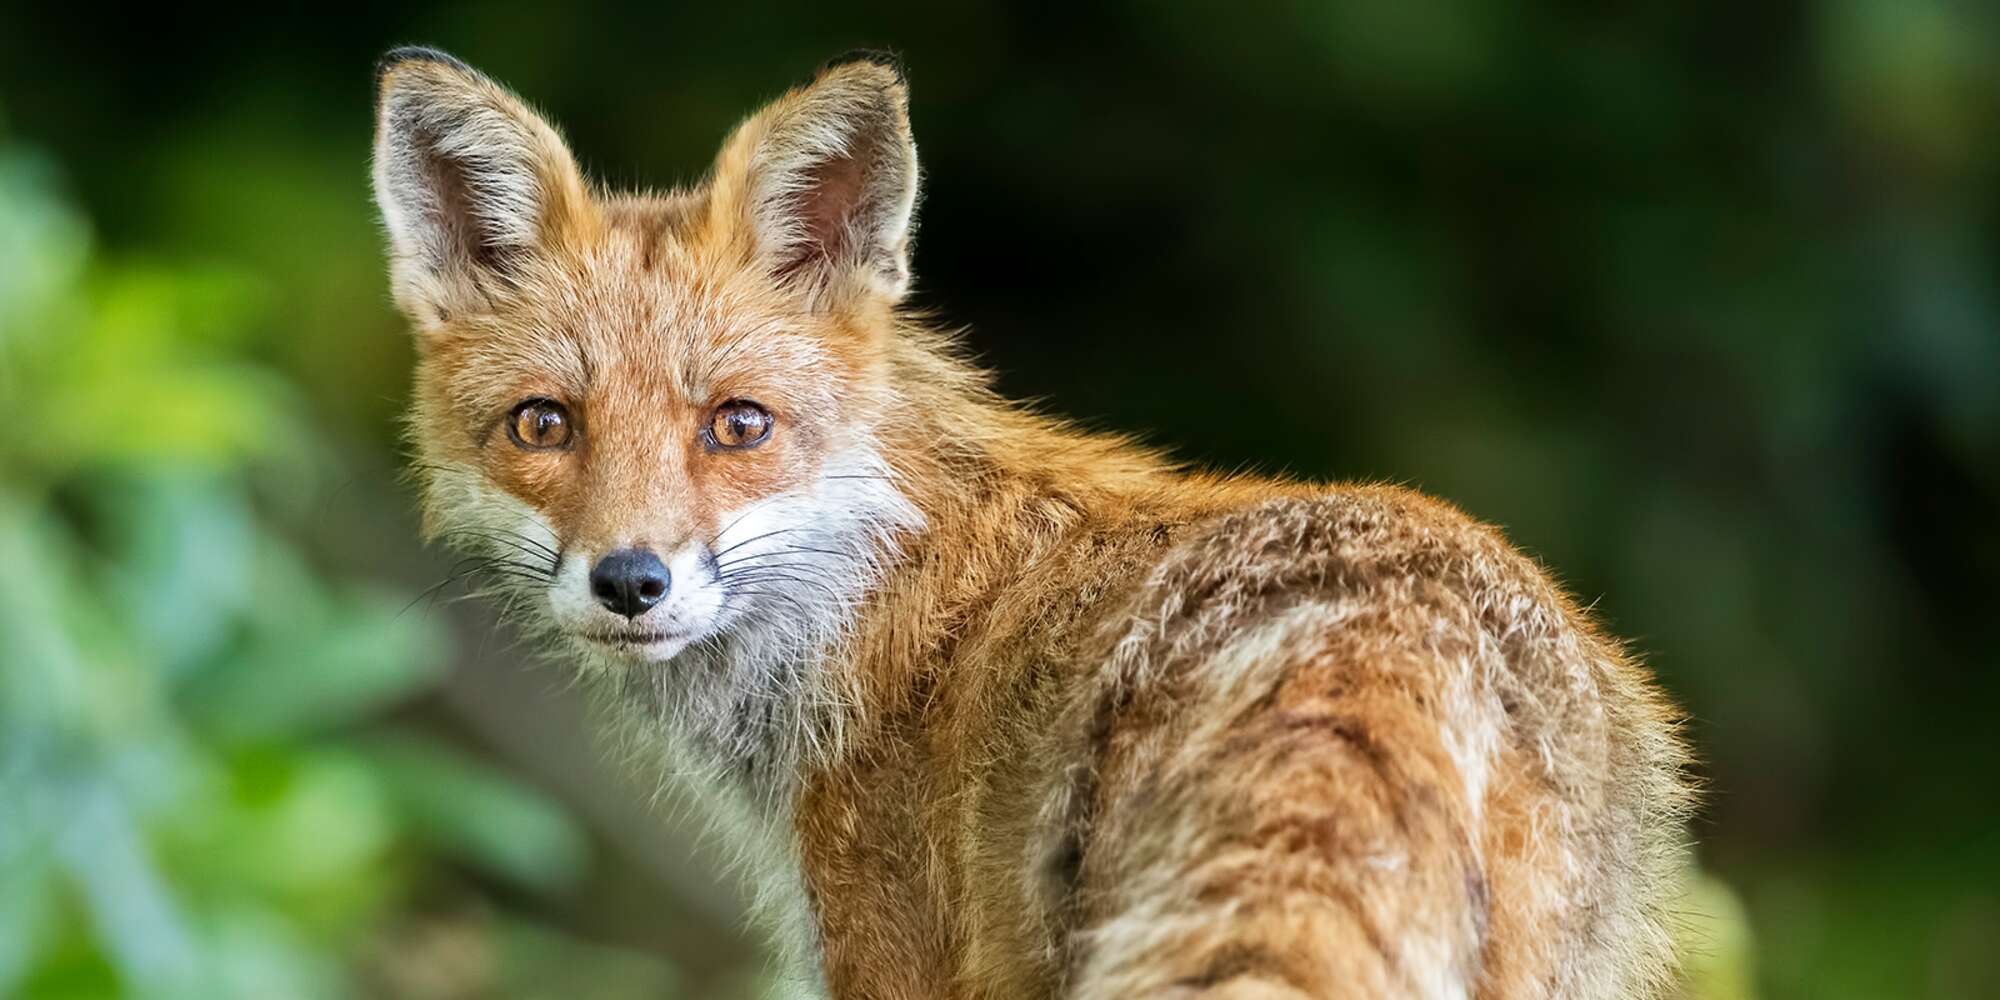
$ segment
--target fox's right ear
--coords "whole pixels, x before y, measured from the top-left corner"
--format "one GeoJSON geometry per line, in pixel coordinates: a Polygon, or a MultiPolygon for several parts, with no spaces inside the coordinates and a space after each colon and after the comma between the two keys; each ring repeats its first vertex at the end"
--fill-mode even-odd
{"type": "Polygon", "coordinates": [[[431,48],[405,47],[390,51],[378,66],[373,186],[391,246],[393,290],[398,303],[419,327],[431,327],[456,314],[490,307],[495,297],[520,284],[528,271],[581,238],[593,223],[596,213],[577,165],[556,131],[511,93],[457,59],[431,48]]]}

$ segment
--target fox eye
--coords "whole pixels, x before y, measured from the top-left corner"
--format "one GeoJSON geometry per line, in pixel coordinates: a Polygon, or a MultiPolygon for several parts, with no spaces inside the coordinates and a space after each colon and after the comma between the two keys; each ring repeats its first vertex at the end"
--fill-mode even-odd
{"type": "Polygon", "coordinates": [[[757,403],[746,400],[733,400],[723,404],[715,410],[705,434],[711,444],[724,449],[743,449],[757,446],[770,436],[774,421],[772,414],[757,403]]]}
{"type": "Polygon", "coordinates": [[[509,414],[508,427],[509,436],[517,446],[529,450],[555,450],[568,447],[573,434],[572,424],[567,411],[561,404],[547,398],[531,398],[516,405],[509,414]]]}

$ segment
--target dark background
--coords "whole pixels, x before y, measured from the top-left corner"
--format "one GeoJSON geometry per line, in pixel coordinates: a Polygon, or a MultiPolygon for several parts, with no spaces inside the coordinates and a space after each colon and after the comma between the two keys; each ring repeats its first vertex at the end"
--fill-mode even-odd
{"type": "Polygon", "coordinates": [[[29,891],[0,906],[0,990],[56,995],[718,995],[749,988],[761,961],[713,858],[600,761],[559,674],[445,586],[451,558],[416,550],[412,498],[395,471],[410,349],[388,302],[367,176],[372,60],[392,43],[432,42],[505,81],[560,123],[592,176],[613,187],[663,187],[698,177],[729,125],[845,49],[887,46],[906,58],[926,186],[916,253],[917,303],[960,325],[1009,394],[1159,443],[1200,464],[1414,484],[1505,527],[1640,650],[1685,707],[1710,791],[1698,832],[1701,996],[1974,997],[2000,992],[2000,755],[1994,751],[2000,479],[2000,20],[1990,6],[1934,0],[1745,4],[1466,3],[1253,5],[403,4],[207,15],[57,3],[0,7],[0,273],[0,485],[0,553],[18,577],[0,588],[12,736],[0,737],[0,859],[29,891]]]}

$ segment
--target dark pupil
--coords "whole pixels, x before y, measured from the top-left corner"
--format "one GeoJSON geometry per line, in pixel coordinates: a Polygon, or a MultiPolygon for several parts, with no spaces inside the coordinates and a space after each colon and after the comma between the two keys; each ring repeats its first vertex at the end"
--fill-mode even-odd
{"type": "Polygon", "coordinates": [[[550,437],[561,427],[562,419],[555,411],[547,409],[539,409],[534,415],[534,426],[535,436],[538,440],[550,437]]]}
{"type": "Polygon", "coordinates": [[[738,440],[746,440],[755,436],[757,420],[755,414],[747,410],[735,410],[729,416],[731,436],[738,440]]]}

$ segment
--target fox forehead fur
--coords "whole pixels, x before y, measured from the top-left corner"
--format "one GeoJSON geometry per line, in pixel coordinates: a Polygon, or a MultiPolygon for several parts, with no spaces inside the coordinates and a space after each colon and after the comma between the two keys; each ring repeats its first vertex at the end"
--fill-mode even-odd
{"type": "Polygon", "coordinates": [[[838,60],[737,127],[701,184],[665,194],[611,195],[588,184],[555,129],[494,81],[434,49],[397,49],[380,66],[374,176],[397,302],[413,323],[419,359],[409,424],[431,535],[467,552],[508,607],[599,689],[624,735],[738,829],[772,924],[809,993],[839,997],[1619,997],[1664,995],[1675,977],[1670,930],[1691,800],[1674,713],[1647,676],[1530,560],[1451,506],[1403,489],[1189,473],[1122,439],[1084,432],[997,398],[949,337],[904,309],[919,174],[901,68],[880,56],[838,60]],[[614,553],[643,553],[650,572],[643,602],[603,577],[614,553]]]}

